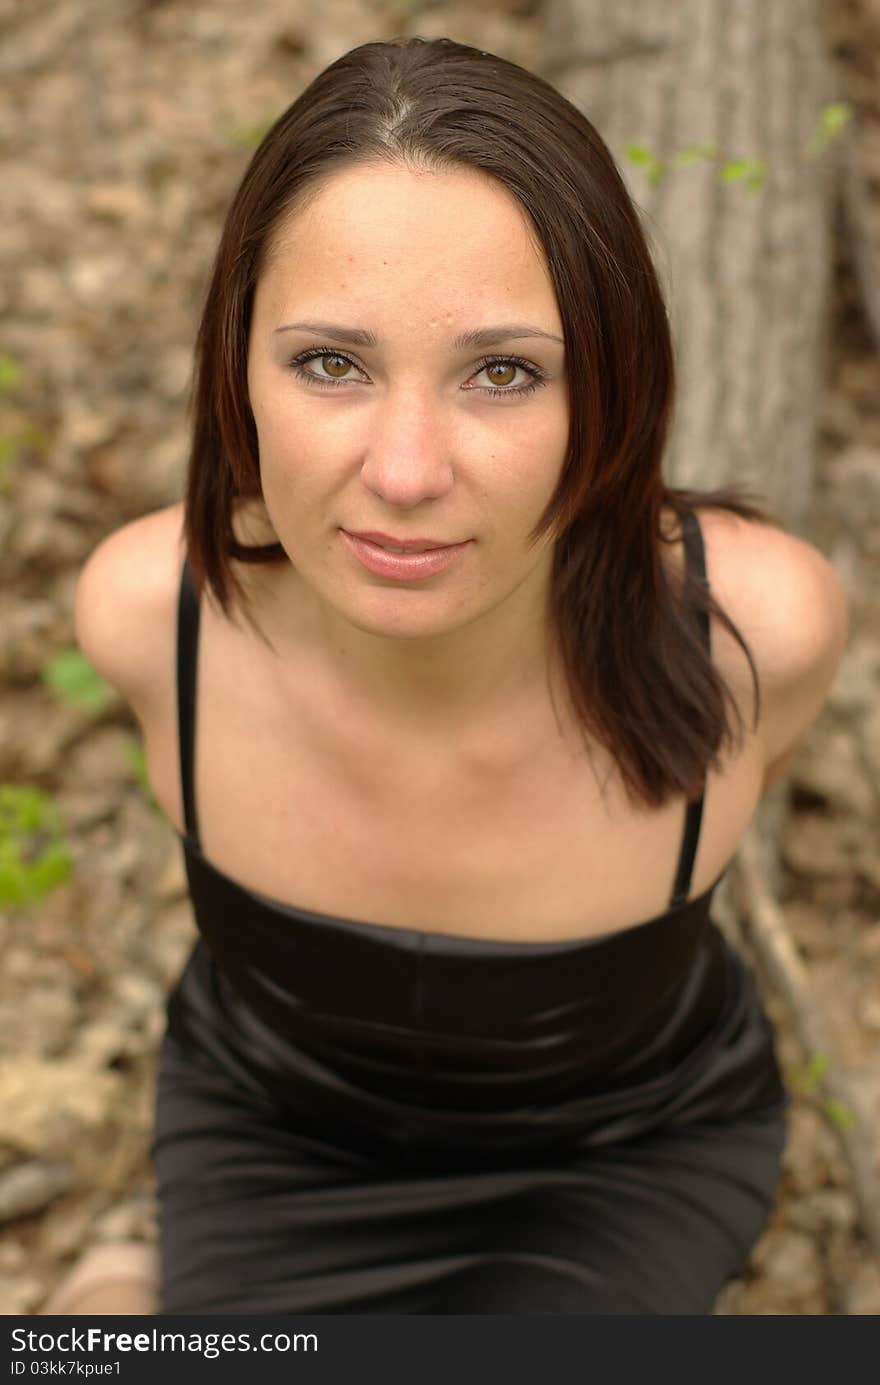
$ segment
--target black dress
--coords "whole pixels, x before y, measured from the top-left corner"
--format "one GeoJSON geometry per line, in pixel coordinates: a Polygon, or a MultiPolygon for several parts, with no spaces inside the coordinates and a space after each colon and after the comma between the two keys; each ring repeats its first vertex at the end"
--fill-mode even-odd
{"type": "MultiPolygon", "coordinates": [[[[158,1180],[162,1313],[705,1314],[726,1282],[738,1273],[765,1224],[777,1190],[789,1098],[775,1058],[773,1036],[751,973],[709,916],[714,885],[693,899],[687,898],[703,800],[688,805],[673,898],[663,914],[620,931],[580,941],[528,943],[490,941],[361,922],[283,905],[233,881],[200,853],[193,789],[194,707],[199,610],[185,563],[181,583],[178,631],[178,706],[186,835],[181,840],[199,938],[170,997],[159,1068],[153,1159],[158,1180]]],[[[685,528],[687,560],[705,570],[699,525],[685,528]]]]}

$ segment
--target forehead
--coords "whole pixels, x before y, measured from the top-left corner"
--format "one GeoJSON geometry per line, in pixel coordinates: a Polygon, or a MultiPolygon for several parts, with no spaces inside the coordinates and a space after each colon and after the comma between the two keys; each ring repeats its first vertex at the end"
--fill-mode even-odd
{"type": "Polygon", "coordinates": [[[483,289],[491,299],[523,298],[551,312],[555,296],[541,241],[525,209],[500,182],[477,168],[431,171],[384,164],[347,168],[335,174],[280,224],[271,240],[262,277],[280,288],[296,286],[306,294],[319,285],[363,293],[371,290],[427,292],[466,288],[470,295],[483,289]]]}

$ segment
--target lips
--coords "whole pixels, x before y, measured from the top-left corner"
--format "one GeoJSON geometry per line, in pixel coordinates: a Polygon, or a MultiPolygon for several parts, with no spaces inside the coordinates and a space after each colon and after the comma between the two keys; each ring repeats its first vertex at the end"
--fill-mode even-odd
{"type": "MultiPolygon", "coordinates": [[[[340,537],[360,565],[375,576],[393,580],[410,582],[440,575],[460,559],[470,546],[470,541],[427,549],[397,553],[391,551],[382,545],[389,542],[389,535],[380,535],[381,542],[340,529],[340,537]]],[[[418,540],[422,543],[434,541],[418,540]]]]}
{"type": "Polygon", "coordinates": [[[398,538],[374,531],[346,531],[356,538],[369,541],[388,551],[402,553],[425,552],[457,546],[456,542],[443,540],[435,540],[427,538],[418,538],[408,539],[398,538]]]}

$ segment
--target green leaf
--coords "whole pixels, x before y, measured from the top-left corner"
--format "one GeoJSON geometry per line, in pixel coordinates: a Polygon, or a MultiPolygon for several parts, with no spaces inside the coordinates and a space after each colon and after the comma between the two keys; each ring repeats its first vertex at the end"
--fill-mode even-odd
{"type": "Polygon", "coordinates": [[[814,1084],[818,1084],[823,1080],[830,1068],[831,1064],[831,1058],[825,1053],[817,1051],[811,1055],[807,1068],[807,1073],[809,1078],[814,1084]]]}
{"type": "Polygon", "coordinates": [[[41,673],[44,682],[63,699],[88,711],[101,712],[106,706],[111,697],[111,688],[97,673],[79,650],[74,647],[58,653],[43,666],[41,673]]]}
{"type": "Polygon", "coordinates": [[[729,161],[723,165],[720,174],[721,180],[727,183],[741,180],[745,180],[747,193],[754,194],[762,186],[766,178],[767,170],[766,162],[762,159],[741,159],[729,161]]]}
{"type": "Polygon", "coordinates": [[[147,773],[146,755],[142,743],[132,739],[126,746],[126,757],[136,779],[144,793],[153,812],[165,821],[169,821],[164,811],[152,792],[147,773]]]}
{"type": "Polygon", "coordinates": [[[143,745],[135,740],[130,740],[125,747],[126,759],[137,780],[145,789],[149,789],[146,767],[146,757],[143,745]]]}
{"type": "Polygon", "coordinates": [[[12,357],[4,354],[0,354],[0,391],[6,392],[15,388],[21,379],[21,368],[18,362],[12,357]]]}
{"type": "Polygon", "coordinates": [[[712,143],[686,148],[674,156],[672,163],[674,168],[685,167],[701,159],[713,159],[718,157],[719,149],[718,144],[712,143]]]}
{"type": "Polygon", "coordinates": [[[815,1094],[819,1089],[831,1066],[831,1059],[826,1053],[817,1051],[812,1053],[805,1067],[794,1070],[791,1076],[792,1082],[804,1093],[810,1095],[815,1094]]]}
{"type": "Polygon", "coordinates": [[[808,145],[808,154],[815,157],[822,153],[827,146],[851,120],[854,114],[852,106],[846,102],[829,103],[822,108],[817,126],[808,145]]]}
{"type": "Polygon", "coordinates": [[[664,175],[665,171],[664,165],[642,146],[635,144],[625,145],[625,152],[632,162],[645,168],[650,182],[655,185],[660,182],[664,175]]]}
{"type": "Polygon", "coordinates": [[[149,805],[156,814],[164,818],[165,814],[152,792],[148,777],[145,750],[142,743],[136,740],[130,740],[126,746],[126,758],[136,780],[147,798],[149,805]]]}
{"type": "Polygon", "coordinates": [[[25,905],[28,901],[28,893],[24,868],[20,862],[0,851],[0,907],[8,908],[25,905]]]}
{"type": "Polygon", "coordinates": [[[57,886],[67,881],[72,873],[72,864],[66,849],[60,844],[49,849],[42,858],[32,865],[0,851],[0,907],[26,907],[36,903],[57,886]]]}
{"type": "Polygon", "coordinates": [[[821,127],[824,133],[830,136],[835,134],[840,130],[852,119],[853,110],[850,104],[845,102],[827,104],[821,111],[821,127]]]}
{"type": "Polygon", "coordinates": [[[58,820],[57,809],[47,791],[25,785],[0,784],[0,840],[11,834],[56,829],[58,820]]]}
{"type": "Polygon", "coordinates": [[[70,856],[62,837],[60,819],[57,807],[49,794],[33,786],[0,785],[0,906],[26,906],[36,902],[52,889],[69,878],[72,869],[70,856]]]}
{"type": "Polygon", "coordinates": [[[852,1129],[856,1124],[856,1118],[851,1109],[844,1104],[834,1099],[830,1099],[825,1103],[823,1108],[826,1116],[831,1123],[841,1129],[852,1129]]]}
{"type": "Polygon", "coordinates": [[[34,902],[44,896],[56,887],[70,879],[72,872],[72,861],[67,847],[61,841],[50,845],[29,869],[27,879],[30,901],[34,902]]]}

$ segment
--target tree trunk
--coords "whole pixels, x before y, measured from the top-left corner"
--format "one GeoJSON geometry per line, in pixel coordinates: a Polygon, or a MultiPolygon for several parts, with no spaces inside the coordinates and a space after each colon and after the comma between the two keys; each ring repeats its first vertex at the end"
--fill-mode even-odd
{"type": "Polygon", "coordinates": [[[834,144],[819,158],[808,153],[825,105],[835,100],[831,72],[824,59],[817,0],[617,0],[546,0],[543,73],[597,125],[640,209],[669,305],[680,375],[677,408],[668,454],[668,477],[676,484],[708,487],[736,479],[761,490],[786,528],[807,534],[831,255],[829,236],[839,161],[834,144]],[[745,180],[722,181],[722,164],[739,159],[765,160],[764,184],[749,193],[745,180]],[[625,152],[630,144],[642,146],[667,168],[658,183],[625,152]],[[675,168],[672,160],[684,149],[715,144],[718,155],[675,168]]]}

